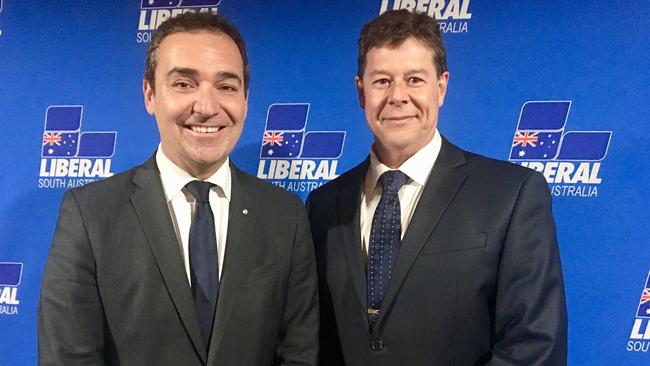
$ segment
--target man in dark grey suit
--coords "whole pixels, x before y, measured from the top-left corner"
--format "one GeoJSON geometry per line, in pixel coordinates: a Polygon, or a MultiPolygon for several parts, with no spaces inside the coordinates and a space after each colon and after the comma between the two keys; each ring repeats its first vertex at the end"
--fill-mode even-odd
{"type": "Polygon", "coordinates": [[[385,12],[363,27],[359,41],[359,66],[356,82],[360,103],[375,139],[370,156],[366,161],[312,193],[307,202],[316,250],[321,308],[320,365],[543,365],[556,366],[566,364],[566,315],[563,282],[549,191],[544,177],[532,170],[480,156],[460,149],[449,142],[437,132],[438,111],[443,103],[449,78],[444,45],[436,21],[426,15],[402,11],[385,12]]]}
{"type": "Polygon", "coordinates": [[[161,140],[157,153],[142,165],[105,180],[65,193],[42,285],[38,322],[39,364],[45,365],[315,365],[318,346],[318,307],[316,274],[313,247],[304,206],[293,196],[238,170],[227,157],[241,134],[247,110],[249,68],[244,43],[238,31],[220,15],[187,13],[162,23],[149,47],[143,87],[146,110],[156,118],[161,140]]]}

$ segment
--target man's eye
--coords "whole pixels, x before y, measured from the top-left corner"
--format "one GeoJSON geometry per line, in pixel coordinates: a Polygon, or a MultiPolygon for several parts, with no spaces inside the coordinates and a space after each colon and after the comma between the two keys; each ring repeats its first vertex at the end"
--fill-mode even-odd
{"type": "Polygon", "coordinates": [[[408,80],[409,84],[418,84],[424,82],[424,80],[418,77],[411,76],[413,77],[409,77],[408,80]]]}
{"type": "Polygon", "coordinates": [[[192,86],[189,82],[185,81],[177,81],[173,83],[172,86],[179,89],[187,89],[192,87],[192,86]]]}
{"type": "Polygon", "coordinates": [[[383,79],[377,79],[372,83],[378,86],[386,86],[390,84],[390,80],[386,78],[381,78],[383,79]]]}
{"type": "Polygon", "coordinates": [[[236,86],[228,84],[224,84],[219,86],[219,89],[223,91],[230,92],[237,92],[238,90],[238,88],[236,86]]]}

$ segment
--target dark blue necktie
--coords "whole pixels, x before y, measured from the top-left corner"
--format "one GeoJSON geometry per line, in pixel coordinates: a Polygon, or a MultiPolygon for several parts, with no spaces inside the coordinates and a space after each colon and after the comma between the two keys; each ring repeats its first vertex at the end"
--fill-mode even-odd
{"type": "Polygon", "coordinates": [[[401,210],[398,195],[398,191],[405,182],[407,178],[405,174],[396,170],[384,172],[378,180],[382,186],[382,194],[378,205],[374,213],[369,241],[368,257],[367,286],[368,318],[371,327],[378,317],[381,306],[399,250],[401,242],[401,210]]]}
{"type": "Polygon", "coordinates": [[[213,183],[199,181],[192,181],[186,185],[187,190],[196,198],[195,212],[192,219],[189,236],[189,248],[191,287],[201,332],[207,350],[208,349],[219,289],[219,269],[214,216],[209,203],[209,193],[213,183]]]}

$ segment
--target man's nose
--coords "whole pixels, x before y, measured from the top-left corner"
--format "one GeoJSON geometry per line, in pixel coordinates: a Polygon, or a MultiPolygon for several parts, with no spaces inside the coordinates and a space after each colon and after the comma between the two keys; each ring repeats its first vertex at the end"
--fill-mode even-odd
{"type": "Polygon", "coordinates": [[[193,112],[206,116],[212,116],[218,113],[220,109],[219,99],[217,90],[214,87],[206,85],[201,85],[198,90],[196,94],[196,98],[194,102],[193,112]]]}
{"type": "Polygon", "coordinates": [[[390,104],[404,104],[408,103],[408,93],[406,89],[406,85],[401,82],[394,82],[390,87],[389,92],[389,96],[388,94],[390,104]]]}

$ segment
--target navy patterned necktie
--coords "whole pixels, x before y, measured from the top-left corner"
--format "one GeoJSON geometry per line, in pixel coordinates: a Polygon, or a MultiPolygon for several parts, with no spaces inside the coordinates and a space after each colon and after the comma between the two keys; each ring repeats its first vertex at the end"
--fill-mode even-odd
{"type": "Polygon", "coordinates": [[[189,248],[191,287],[202,336],[207,350],[208,346],[219,292],[219,269],[214,216],[209,203],[209,193],[213,183],[194,180],[186,185],[187,190],[193,195],[196,200],[195,211],[192,219],[189,236],[189,248]]]}
{"type": "Polygon", "coordinates": [[[381,306],[399,250],[401,242],[401,212],[398,191],[408,178],[405,174],[396,170],[384,172],[380,177],[379,181],[383,188],[379,203],[374,213],[369,241],[367,279],[368,320],[371,327],[378,317],[381,306]]]}

